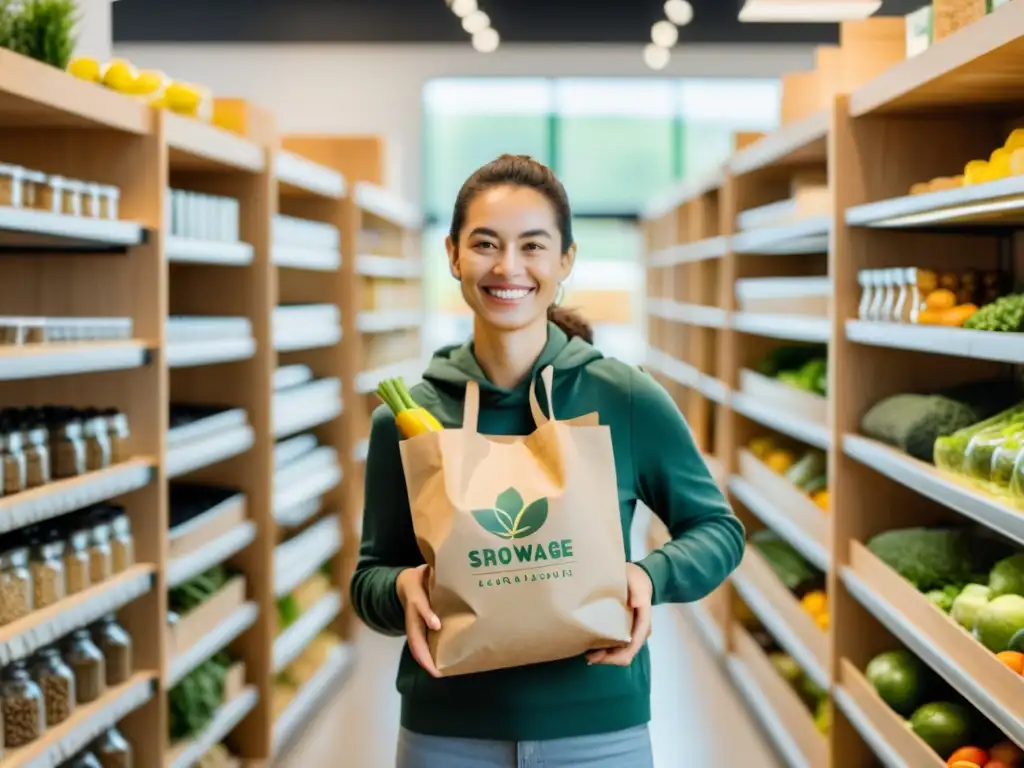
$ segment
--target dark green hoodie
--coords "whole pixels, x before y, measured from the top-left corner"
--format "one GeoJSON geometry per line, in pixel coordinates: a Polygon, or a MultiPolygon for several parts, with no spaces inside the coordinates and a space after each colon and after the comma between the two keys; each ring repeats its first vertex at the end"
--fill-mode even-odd
{"type": "MultiPolygon", "coordinates": [[[[739,563],[744,549],[744,531],[709,472],[678,409],[663,388],[641,370],[603,356],[582,339],[570,339],[554,325],[549,325],[549,339],[529,378],[511,391],[491,385],[475,360],[471,344],[439,350],[412,396],[446,427],[460,427],[466,381],[479,381],[481,396],[479,431],[491,435],[526,435],[534,430],[528,397],[529,387],[544,366],[554,366],[554,406],[557,417],[564,420],[597,411],[602,424],[610,427],[614,447],[621,521],[629,559],[630,529],[637,501],[645,502],[668,526],[673,540],[637,563],[652,577],[655,603],[684,603],[700,599],[719,586],[739,563]]],[[[412,731],[429,735],[514,741],[546,740],[620,730],[648,722],[650,715],[650,663],[646,646],[628,668],[589,664],[582,658],[435,680],[418,665],[404,648],[396,681],[403,699],[401,725],[412,731]]],[[[373,413],[366,477],[363,534],[360,557],[350,588],[355,611],[371,628],[388,635],[404,634],[404,613],[396,592],[396,577],[402,569],[424,563],[414,535],[398,445],[399,437],[391,412],[384,405],[373,413]]]]}

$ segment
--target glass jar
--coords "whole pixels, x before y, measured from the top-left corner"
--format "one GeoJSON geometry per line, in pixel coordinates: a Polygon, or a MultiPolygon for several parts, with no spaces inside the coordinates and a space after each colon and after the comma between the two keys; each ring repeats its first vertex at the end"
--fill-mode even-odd
{"type": "Polygon", "coordinates": [[[93,639],[104,655],[106,672],[105,680],[108,687],[118,686],[126,682],[131,677],[133,666],[133,643],[131,635],[118,623],[115,615],[110,615],[101,620],[93,629],[93,639]]]}
{"type": "Polygon", "coordinates": [[[34,603],[34,609],[38,610],[57,603],[66,596],[66,586],[63,556],[64,542],[51,532],[38,531],[32,534],[30,556],[30,568],[32,576],[34,603]]]}
{"type": "Polygon", "coordinates": [[[907,270],[901,268],[893,270],[893,279],[895,283],[896,296],[893,308],[892,317],[893,322],[902,323],[908,323],[911,306],[911,287],[907,277],[907,270]]]}
{"type": "Polygon", "coordinates": [[[0,432],[0,461],[2,465],[4,477],[3,486],[6,494],[19,493],[27,488],[27,463],[23,448],[21,432],[7,423],[0,432]]]}
{"type": "Polygon", "coordinates": [[[77,217],[82,215],[82,196],[85,186],[83,182],[73,179],[66,179],[63,197],[62,210],[64,214],[77,217]]]}
{"type": "Polygon", "coordinates": [[[871,270],[860,270],[858,273],[858,282],[861,289],[861,293],[858,308],[858,318],[861,320],[868,320],[874,294],[873,278],[873,274],[871,270]]]}
{"type": "Polygon", "coordinates": [[[90,541],[90,530],[85,528],[72,531],[65,541],[64,556],[66,590],[68,595],[78,594],[91,586],[89,545],[90,541]]]}
{"type": "Polygon", "coordinates": [[[0,206],[7,207],[22,207],[24,203],[23,191],[24,169],[18,166],[5,164],[0,164],[0,206]]]}
{"type": "Polygon", "coordinates": [[[74,712],[76,704],[75,683],[74,674],[61,657],[59,648],[52,646],[39,651],[31,671],[33,678],[40,688],[44,699],[46,727],[53,727],[64,721],[74,712]]]}
{"type": "Polygon", "coordinates": [[[102,213],[101,197],[102,199],[101,185],[94,183],[90,183],[85,186],[83,194],[83,215],[92,218],[100,218],[102,213]]]}
{"type": "Polygon", "coordinates": [[[5,747],[10,749],[22,747],[35,741],[45,730],[45,720],[43,695],[39,687],[32,679],[23,661],[16,661],[5,668],[0,686],[0,695],[2,704],[5,747]]]}
{"type": "Polygon", "coordinates": [[[83,435],[86,447],[86,467],[88,471],[97,471],[111,467],[111,446],[107,431],[107,419],[95,411],[91,411],[86,414],[86,418],[83,423],[83,435]]]}
{"type": "Polygon", "coordinates": [[[86,451],[81,422],[72,412],[63,411],[54,415],[50,428],[51,444],[52,474],[55,479],[67,479],[86,473],[86,451]]]}
{"type": "Polygon", "coordinates": [[[112,728],[105,733],[92,745],[91,749],[97,757],[102,768],[133,768],[133,753],[132,746],[116,728],[112,728]]]}
{"type": "Polygon", "coordinates": [[[124,572],[135,564],[135,544],[132,532],[130,519],[123,509],[118,508],[111,522],[111,537],[112,571],[116,575],[124,572]]]}
{"type": "Polygon", "coordinates": [[[33,590],[31,573],[29,567],[29,549],[20,545],[16,545],[0,555],[0,626],[6,625],[25,617],[33,611],[33,590]]]}
{"type": "Polygon", "coordinates": [[[23,433],[23,442],[26,461],[26,488],[33,488],[40,487],[47,484],[51,481],[51,472],[49,446],[49,436],[45,427],[38,425],[30,425],[23,433]]]}
{"type": "Polygon", "coordinates": [[[67,768],[103,768],[103,765],[97,756],[91,752],[86,751],[77,755],[67,764],[67,768]]]}
{"type": "Polygon", "coordinates": [[[23,179],[23,189],[24,207],[33,209],[37,209],[41,207],[43,202],[43,190],[47,183],[47,178],[46,174],[39,171],[25,169],[23,179]]]}
{"type": "Polygon", "coordinates": [[[110,220],[118,220],[119,216],[119,211],[120,189],[112,185],[104,185],[101,191],[101,212],[102,218],[110,220]]]}
{"type": "Polygon", "coordinates": [[[115,464],[125,461],[129,458],[129,450],[128,441],[130,437],[130,430],[127,415],[115,409],[111,408],[102,412],[107,423],[107,433],[109,438],[111,451],[111,462],[115,464]]]}
{"type": "Polygon", "coordinates": [[[99,584],[111,578],[113,570],[112,555],[110,543],[110,525],[105,520],[99,519],[91,526],[89,544],[90,580],[93,585],[99,584]]]}
{"type": "Polygon", "coordinates": [[[41,209],[52,213],[62,213],[66,181],[63,177],[57,176],[49,176],[44,187],[42,189],[42,200],[41,209]]]}
{"type": "Polygon", "coordinates": [[[88,704],[100,698],[106,690],[106,681],[105,660],[103,654],[92,640],[88,629],[81,629],[74,632],[67,642],[64,659],[74,673],[76,700],[76,704],[88,704]]]}

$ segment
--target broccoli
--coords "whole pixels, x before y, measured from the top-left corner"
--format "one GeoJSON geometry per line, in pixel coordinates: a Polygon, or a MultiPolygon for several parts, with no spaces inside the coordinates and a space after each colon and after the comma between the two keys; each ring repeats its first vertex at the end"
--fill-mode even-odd
{"type": "Polygon", "coordinates": [[[936,439],[944,435],[948,435],[972,424],[977,419],[974,410],[968,406],[943,396],[935,395],[900,394],[885,399],[874,405],[863,417],[861,423],[862,432],[869,437],[899,448],[913,457],[926,462],[932,462],[936,439]]]}
{"type": "Polygon", "coordinates": [[[976,569],[971,537],[967,531],[960,529],[939,529],[914,528],[882,532],[870,539],[867,545],[871,552],[922,592],[942,589],[951,585],[962,585],[968,583],[976,569]]]}
{"type": "Polygon", "coordinates": [[[1024,294],[1015,294],[1000,298],[978,310],[964,323],[964,327],[972,330],[1002,332],[1016,332],[1021,330],[1024,325],[1024,294]]]}

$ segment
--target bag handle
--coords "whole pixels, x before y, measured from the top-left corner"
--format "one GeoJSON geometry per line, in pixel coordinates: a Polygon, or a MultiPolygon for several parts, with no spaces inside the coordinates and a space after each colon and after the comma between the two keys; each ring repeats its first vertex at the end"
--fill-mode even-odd
{"type": "Polygon", "coordinates": [[[541,370],[541,380],[545,388],[549,417],[544,415],[541,409],[537,398],[536,389],[539,382],[534,382],[530,389],[530,403],[535,423],[538,428],[546,424],[550,420],[557,420],[554,413],[553,402],[553,376],[554,370],[552,366],[547,366],[541,370]]]}
{"type": "Polygon", "coordinates": [[[476,433],[478,428],[479,406],[480,399],[479,390],[479,386],[477,382],[471,380],[466,383],[464,403],[464,409],[462,429],[476,433]]]}

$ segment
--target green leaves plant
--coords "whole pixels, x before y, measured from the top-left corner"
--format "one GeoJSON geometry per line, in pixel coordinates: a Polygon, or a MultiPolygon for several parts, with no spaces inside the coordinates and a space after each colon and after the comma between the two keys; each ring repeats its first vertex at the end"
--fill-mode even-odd
{"type": "Polygon", "coordinates": [[[536,532],[546,522],[549,507],[547,498],[540,498],[526,505],[520,493],[514,488],[510,488],[498,495],[494,508],[473,510],[472,514],[478,523],[487,531],[501,538],[512,540],[522,538],[536,532]]]}

